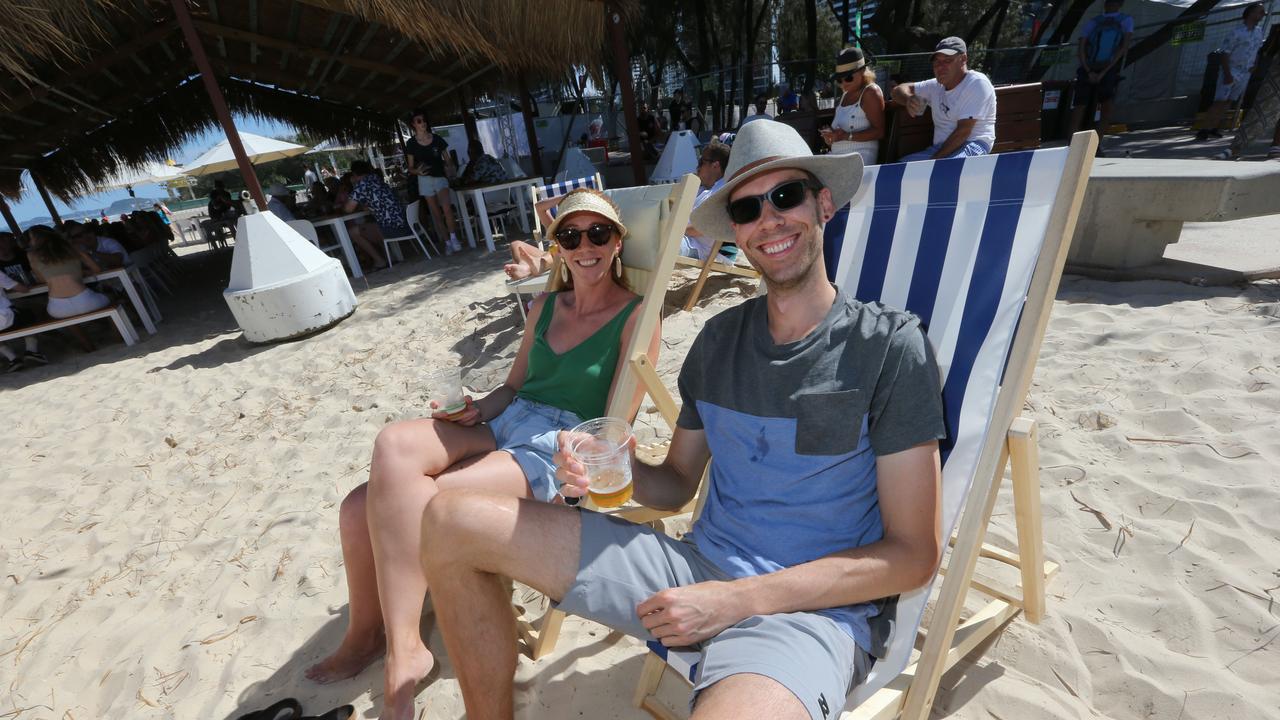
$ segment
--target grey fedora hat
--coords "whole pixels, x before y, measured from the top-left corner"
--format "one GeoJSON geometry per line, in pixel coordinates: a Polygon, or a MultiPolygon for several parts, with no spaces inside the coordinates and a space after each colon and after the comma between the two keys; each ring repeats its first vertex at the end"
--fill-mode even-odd
{"type": "Polygon", "coordinates": [[[737,134],[726,169],[724,185],[705,199],[692,213],[690,223],[702,234],[712,239],[735,243],[733,225],[727,211],[728,200],[737,187],[763,172],[793,168],[809,172],[831,192],[835,208],[839,209],[851,201],[860,187],[863,174],[863,161],[858,153],[814,156],[808,145],[793,127],[778,121],[758,121],[744,125],[737,134]]]}

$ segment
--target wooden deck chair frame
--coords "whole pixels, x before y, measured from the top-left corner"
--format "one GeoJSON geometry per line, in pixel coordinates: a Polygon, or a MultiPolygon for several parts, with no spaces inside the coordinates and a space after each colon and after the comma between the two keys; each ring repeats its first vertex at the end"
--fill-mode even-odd
{"type": "MultiPolygon", "coordinates": [[[[1039,623],[1045,611],[1045,585],[1059,567],[1044,560],[1036,423],[1031,419],[1020,417],[1076,223],[1097,142],[1096,134],[1084,132],[1075,134],[1068,153],[1063,178],[1055,196],[1043,242],[1009,352],[1008,361],[987,434],[980,451],[976,473],[962,510],[947,566],[938,570],[943,577],[928,627],[917,629],[917,644],[923,634],[923,644],[905,670],[853,708],[839,715],[846,720],[927,720],[936,696],[942,675],[1021,612],[1031,623],[1039,623]],[[989,546],[983,542],[1006,467],[1010,466],[1014,498],[1018,554],[989,546]],[[1021,578],[1021,595],[973,579],[979,556],[1017,567],[1021,578]],[[959,622],[970,588],[994,598],[966,620],[959,622]]],[[[658,655],[648,653],[633,699],[635,706],[662,720],[675,720],[678,716],[658,700],[655,694],[668,666],[658,655]]]]}
{"type": "Polygon", "coordinates": [[[758,270],[753,267],[746,267],[733,263],[722,262],[719,258],[719,252],[723,243],[723,239],[718,239],[713,244],[707,260],[703,261],[693,258],[681,256],[677,257],[677,265],[700,268],[700,272],[684,308],[685,312],[691,310],[699,298],[711,272],[718,272],[758,280],[761,276],[758,270]]]}
{"type": "MultiPolygon", "coordinates": [[[[693,176],[687,176],[675,185],[642,186],[611,191],[611,195],[622,205],[624,223],[628,225],[629,235],[623,242],[623,279],[633,291],[645,298],[643,310],[623,351],[623,357],[632,358],[623,368],[607,404],[606,415],[630,419],[629,406],[638,388],[644,387],[669,423],[674,424],[676,406],[659,380],[647,351],[649,339],[657,329],[680,244],[696,196],[697,182],[693,176]],[[661,217],[651,239],[642,236],[649,233],[627,221],[628,204],[632,199],[668,203],[665,215],[661,217]]],[[[528,654],[536,661],[554,649],[564,617],[561,611],[549,608],[535,626],[525,621],[517,622],[517,630],[528,654]]],[[[637,522],[651,522],[689,509],[665,513],[642,507],[625,507],[612,514],[637,522]]],[[[557,256],[551,268],[548,291],[561,288],[563,259],[557,256]]]]}

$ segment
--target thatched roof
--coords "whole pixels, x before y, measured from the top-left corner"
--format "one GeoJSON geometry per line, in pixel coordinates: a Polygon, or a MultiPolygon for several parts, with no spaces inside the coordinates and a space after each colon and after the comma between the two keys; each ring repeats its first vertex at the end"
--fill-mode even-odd
{"type": "MultiPolygon", "coordinates": [[[[214,70],[233,110],[287,122],[317,136],[363,141],[388,138],[393,121],[419,105],[439,114],[455,105],[460,84],[492,85],[519,71],[552,76],[575,64],[599,64],[604,34],[604,4],[595,0],[296,0],[205,0],[191,11],[214,70]]],[[[127,167],[164,159],[186,141],[215,125],[213,115],[170,5],[166,0],[0,0],[0,71],[9,73],[0,80],[0,194],[17,197],[21,169],[35,169],[50,191],[68,200],[127,167]]]]}

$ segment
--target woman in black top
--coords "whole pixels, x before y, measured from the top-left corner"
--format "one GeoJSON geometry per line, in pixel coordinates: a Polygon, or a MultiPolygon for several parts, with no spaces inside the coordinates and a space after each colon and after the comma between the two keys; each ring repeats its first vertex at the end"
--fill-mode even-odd
{"type": "Polygon", "coordinates": [[[444,239],[446,227],[448,232],[445,252],[449,253],[462,251],[456,235],[456,226],[449,194],[448,177],[454,170],[452,158],[448,151],[447,141],[433,134],[423,112],[415,112],[411,120],[415,135],[406,142],[405,150],[409,173],[417,176],[419,194],[425,198],[438,236],[444,239]]]}

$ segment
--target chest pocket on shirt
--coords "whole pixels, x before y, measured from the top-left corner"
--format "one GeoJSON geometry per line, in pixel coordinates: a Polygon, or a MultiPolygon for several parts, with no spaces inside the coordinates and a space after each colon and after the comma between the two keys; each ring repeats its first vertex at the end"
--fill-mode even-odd
{"type": "Polygon", "coordinates": [[[850,453],[857,449],[861,439],[864,418],[868,410],[868,400],[864,391],[856,389],[842,391],[804,394],[798,397],[795,450],[798,455],[838,455],[850,453]]]}

